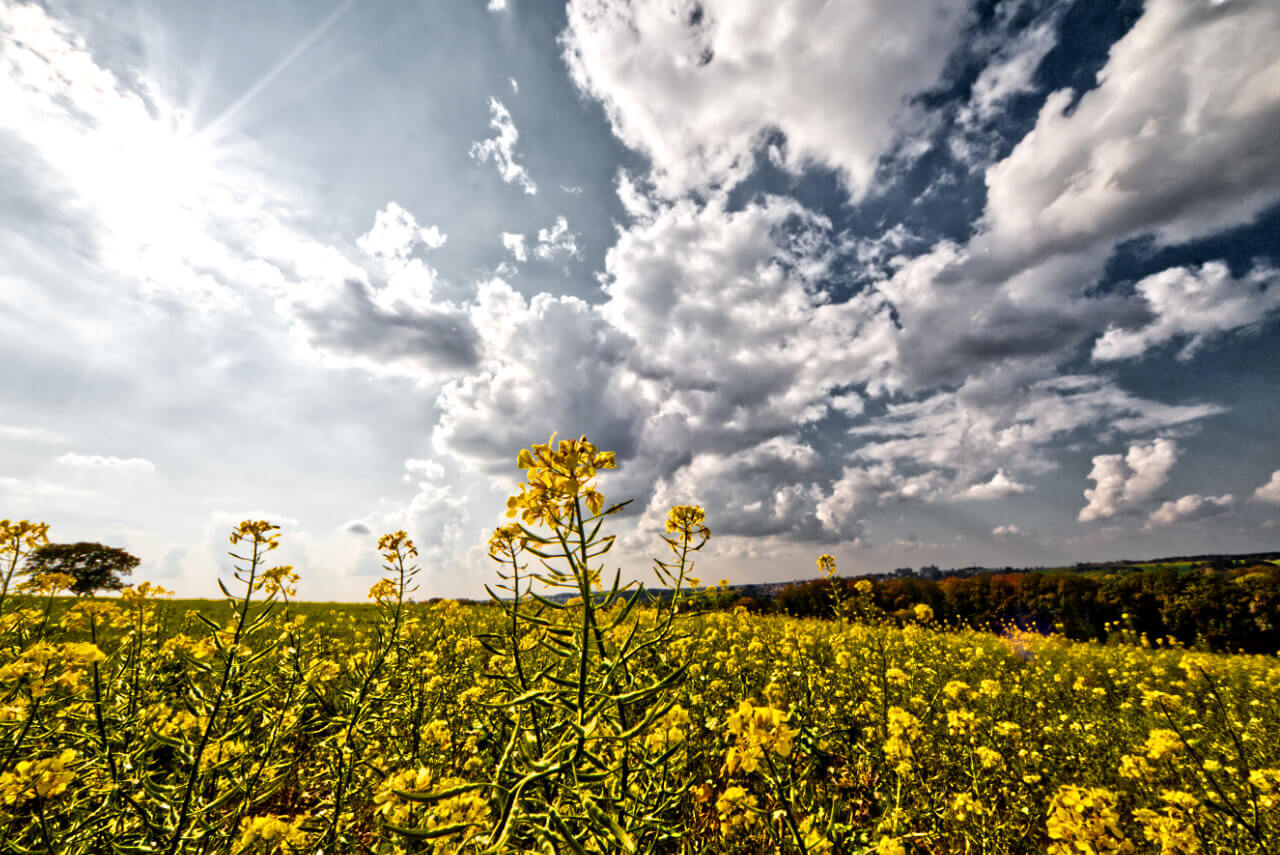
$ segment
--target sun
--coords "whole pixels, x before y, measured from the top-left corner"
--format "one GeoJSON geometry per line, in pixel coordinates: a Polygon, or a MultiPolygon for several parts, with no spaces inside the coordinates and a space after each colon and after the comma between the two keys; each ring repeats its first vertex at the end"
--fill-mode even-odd
{"type": "Polygon", "coordinates": [[[173,218],[199,212],[204,197],[217,183],[218,150],[211,140],[195,129],[188,114],[180,110],[167,110],[155,116],[130,111],[115,126],[108,129],[104,143],[111,148],[113,164],[117,170],[116,181],[123,215],[136,222],[164,231],[173,218]]]}

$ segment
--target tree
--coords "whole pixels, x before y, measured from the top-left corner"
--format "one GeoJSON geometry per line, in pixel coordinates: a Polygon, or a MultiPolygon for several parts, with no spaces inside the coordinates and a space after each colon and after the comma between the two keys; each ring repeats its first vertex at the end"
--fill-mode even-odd
{"type": "Polygon", "coordinates": [[[70,544],[46,544],[37,547],[27,555],[25,567],[27,574],[32,576],[48,573],[64,573],[76,579],[70,590],[77,595],[86,595],[98,590],[119,590],[125,587],[122,577],[131,574],[133,569],[140,563],[140,559],[121,549],[105,546],[100,543],[81,542],[70,544]]]}

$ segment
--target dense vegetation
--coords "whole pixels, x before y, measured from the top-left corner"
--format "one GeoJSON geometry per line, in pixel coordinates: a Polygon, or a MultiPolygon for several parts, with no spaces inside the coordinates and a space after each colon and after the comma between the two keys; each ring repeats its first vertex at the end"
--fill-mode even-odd
{"type": "MultiPolygon", "coordinates": [[[[528,480],[508,506],[515,521],[496,530],[488,546],[499,570],[492,605],[412,604],[415,546],[402,531],[380,539],[387,574],[370,590],[370,606],[317,613],[290,602],[298,572],[268,562],[280,535],[267,521],[244,521],[231,534],[235,570],[216,609],[182,610],[144,582],[112,600],[61,599],[74,580],[49,573],[24,583],[23,598],[0,598],[0,851],[73,853],[604,852],[706,853],[1126,853],[1271,852],[1280,833],[1280,665],[1274,658],[1145,647],[1122,629],[1117,644],[1075,643],[1059,635],[940,630],[932,607],[917,600],[907,614],[886,613],[869,581],[844,586],[829,555],[819,563],[833,581],[829,620],[698,609],[692,561],[710,536],[701,508],[677,505],[669,515],[657,581],[677,592],[670,602],[651,605],[601,571],[613,540],[601,526],[620,506],[606,507],[592,478],[614,462],[584,439],[535,446],[519,455],[528,480]],[[538,593],[559,588],[581,595],[562,604],[538,593]]],[[[9,570],[48,535],[40,525],[0,522],[0,570],[9,570]]]]}
{"type": "MultiPolygon", "coordinates": [[[[935,580],[912,578],[878,580],[873,584],[872,601],[881,610],[904,618],[915,604],[927,603],[941,622],[999,632],[1010,626],[1039,632],[1054,631],[1076,640],[1104,640],[1121,630],[1152,640],[1173,639],[1183,645],[1219,651],[1280,652],[1280,567],[1267,562],[1224,570],[1193,569],[1180,572],[1169,566],[1110,573],[1080,573],[1076,572],[984,574],[935,580]]],[[[797,616],[830,615],[831,581],[824,579],[793,585],[779,593],[774,602],[743,603],[758,608],[773,608],[797,616]]],[[[855,580],[846,579],[838,583],[851,590],[855,580]]]]}

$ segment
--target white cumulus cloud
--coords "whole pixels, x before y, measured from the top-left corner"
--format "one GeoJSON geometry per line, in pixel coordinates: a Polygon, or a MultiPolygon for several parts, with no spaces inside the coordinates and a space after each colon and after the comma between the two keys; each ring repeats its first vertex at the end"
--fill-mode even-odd
{"type": "Polygon", "coordinates": [[[1177,459],[1178,447],[1172,440],[1161,438],[1148,443],[1133,443],[1125,455],[1117,454],[1094,456],[1088,478],[1095,481],[1095,487],[1084,491],[1087,504],[1079,513],[1078,518],[1082,523],[1107,518],[1134,507],[1150,498],[1167,482],[1169,473],[1177,459]]]}
{"type": "Polygon", "coordinates": [[[436,249],[444,245],[448,237],[435,226],[420,227],[413,215],[392,200],[384,209],[376,213],[374,226],[356,241],[359,248],[372,257],[396,264],[405,263],[413,249],[420,243],[431,249],[436,249]]]}
{"type": "Polygon", "coordinates": [[[578,235],[569,231],[567,220],[564,216],[558,216],[550,228],[540,228],[537,233],[537,242],[534,248],[534,254],[539,258],[545,260],[551,260],[558,257],[579,257],[581,252],[577,244],[578,235]]]}
{"type": "Polygon", "coordinates": [[[1148,528],[1173,525],[1177,523],[1193,521],[1223,514],[1231,510],[1234,505],[1234,497],[1230,494],[1215,497],[1192,494],[1178,499],[1164,502],[1161,506],[1151,513],[1148,519],[1148,528]]]}
{"type": "Polygon", "coordinates": [[[470,149],[470,156],[480,162],[493,162],[505,183],[514,183],[531,195],[536,194],[537,189],[526,168],[515,161],[515,148],[519,138],[519,134],[510,113],[498,99],[491,97],[489,101],[491,116],[490,127],[496,131],[496,136],[484,140],[475,142],[470,149]]]}
{"type": "Polygon", "coordinates": [[[1280,470],[1273,472],[1269,481],[1256,489],[1253,494],[1253,498],[1259,501],[1280,504],[1280,470]]]}
{"type": "Polygon", "coordinates": [[[1030,489],[1027,485],[1010,478],[1003,469],[998,469],[989,481],[972,485],[959,495],[963,498],[982,500],[990,500],[1004,498],[1024,493],[1030,489]]]}
{"type": "Polygon", "coordinates": [[[524,262],[528,259],[528,254],[526,246],[526,239],[523,234],[506,232],[501,232],[501,241],[505,249],[513,255],[517,261],[524,262]]]}
{"type": "Polygon", "coordinates": [[[1280,147],[1268,143],[1280,133],[1280,63],[1275,46],[1280,43],[1280,4],[1269,2],[1206,3],[1201,0],[1149,0],[1136,24],[1111,48],[1096,87],[1079,96],[1067,89],[1049,95],[1033,128],[1006,159],[987,170],[988,206],[985,219],[991,252],[1046,253],[1099,240],[1114,242],[1128,235],[1154,233],[1163,241],[1176,242],[1248,221],[1280,194],[1280,147]]]}
{"type": "Polygon", "coordinates": [[[92,455],[69,452],[60,456],[55,460],[59,464],[73,468],[93,470],[107,470],[125,472],[151,472],[155,470],[154,464],[147,459],[138,457],[124,458],[100,455],[92,455]]]}
{"type": "Polygon", "coordinates": [[[913,118],[910,98],[939,81],[947,56],[963,35],[969,17],[963,6],[938,0],[867,0],[851,3],[815,3],[808,0],[713,0],[619,3],[608,0],[573,0],[568,7],[568,27],[562,38],[565,57],[576,85],[603,103],[616,136],[652,159],[657,190],[669,198],[694,189],[731,186],[746,176],[772,130],[785,137],[784,166],[795,171],[810,162],[837,169],[855,199],[871,187],[878,159],[913,118]]]}
{"type": "Polygon", "coordinates": [[[1280,275],[1274,270],[1259,267],[1241,278],[1233,277],[1224,262],[1209,262],[1197,268],[1187,267],[1172,268],[1144,278],[1136,284],[1137,293],[1148,303],[1152,316],[1151,322],[1136,328],[1110,328],[1096,341],[1092,359],[1100,361],[1134,358],[1153,347],[1176,338],[1188,338],[1178,358],[1189,359],[1204,341],[1216,334],[1261,323],[1280,307],[1280,275]]]}

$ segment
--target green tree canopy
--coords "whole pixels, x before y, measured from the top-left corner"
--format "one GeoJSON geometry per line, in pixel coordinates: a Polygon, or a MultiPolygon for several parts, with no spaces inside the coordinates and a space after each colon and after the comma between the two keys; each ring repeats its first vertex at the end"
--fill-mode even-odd
{"type": "Polygon", "coordinates": [[[62,573],[70,575],[76,580],[71,589],[76,595],[86,595],[98,590],[119,590],[126,586],[122,577],[131,574],[133,569],[140,563],[140,559],[121,549],[92,542],[80,542],[69,544],[52,543],[39,546],[30,552],[26,558],[25,571],[32,576],[48,573],[62,573]]]}

